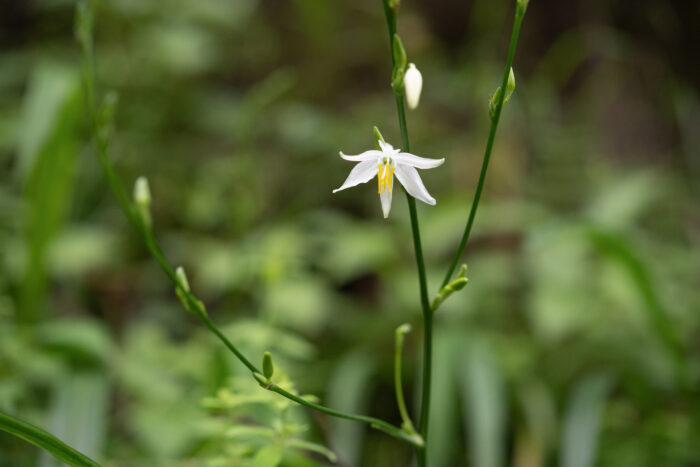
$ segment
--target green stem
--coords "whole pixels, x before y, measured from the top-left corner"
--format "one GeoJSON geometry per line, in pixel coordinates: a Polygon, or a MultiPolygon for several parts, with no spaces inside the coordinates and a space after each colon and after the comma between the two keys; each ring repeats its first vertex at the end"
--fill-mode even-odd
{"type": "Polygon", "coordinates": [[[369,424],[374,428],[381,430],[392,436],[402,440],[420,449],[424,444],[420,436],[414,434],[412,435],[395,426],[388,423],[380,419],[368,416],[349,414],[325,407],[306,400],[301,397],[289,392],[274,384],[270,384],[266,388],[300,404],[335,417],[362,422],[369,424]]]}
{"type": "Polygon", "coordinates": [[[69,465],[79,467],[99,467],[98,463],[66,444],[51,434],[42,429],[8,415],[0,413],[0,429],[20,438],[36,446],[49,452],[57,458],[69,465]]]}
{"type": "MultiPolygon", "coordinates": [[[[91,40],[82,42],[83,50],[83,76],[88,113],[92,134],[96,144],[98,157],[111,190],[115,195],[125,215],[141,235],[147,248],[174,286],[182,291],[189,306],[213,334],[253,373],[260,373],[259,369],[248,360],[224,334],[208,316],[205,308],[178,278],[174,269],[168,261],[157,243],[152,231],[149,227],[145,225],[127,195],[127,191],[116,173],[107,153],[108,143],[105,139],[100,137],[99,126],[94,95],[93,49],[91,40]]],[[[274,385],[269,385],[268,389],[309,408],[337,417],[366,423],[383,431],[392,436],[416,446],[424,444],[418,435],[410,436],[399,428],[377,418],[337,411],[305,400],[274,385]]]]}
{"type": "Polygon", "coordinates": [[[394,381],[396,398],[399,411],[403,422],[402,428],[413,434],[415,430],[407,409],[406,406],[403,393],[402,378],[402,357],[404,337],[406,333],[410,331],[410,326],[407,324],[403,324],[397,328],[395,338],[395,350],[394,373],[394,381]]]}
{"type": "MultiPolygon", "coordinates": [[[[418,273],[421,305],[424,323],[424,341],[422,387],[420,423],[419,431],[424,443],[423,447],[417,448],[418,464],[422,467],[426,465],[426,448],[428,437],[428,424],[430,408],[432,356],[432,336],[433,318],[428,297],[426,273],[421,242],[419,224],[416,207],[415,199],[405,192],[408,204],[418,273]]],[[[409,153],[410,149],[402,87],[400,92],[395,92],[395,96],[403,150],[409,153]]],[[[394,64],[392,45],[393,37],[396,32],[396,12],[390,7],[387,0],[383,0],[389,35],[392,64],[394,64]]]]}
{"type": "Polygon", "coordinates": [[[496,134],[503,106],[509,74],[515,54],[520,28],[526,8],[518,6],[516,10],[511,37],[509,50],[501,87],[500,97],[497,104],[496,111],[493,118],[492,118],[485,152],[474,198],[470,210],[468,219],[459,246],[440,288],[445,286],[449,282],[460,259],[470,235],[483,189],[491,155],[496,134]]]}

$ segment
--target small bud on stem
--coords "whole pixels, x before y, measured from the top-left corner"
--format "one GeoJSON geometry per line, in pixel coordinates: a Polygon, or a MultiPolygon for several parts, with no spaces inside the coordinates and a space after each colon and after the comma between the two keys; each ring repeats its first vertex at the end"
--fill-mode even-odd
{"type": "Polygon", "coordinates": [[[404,77],[404,85],[406,100],[410,109],[414,109],[418,106],[421,94],[423,81],[421,72],[416,67],[413,63],[410,63],[404,77]]]}
{"type": "Polygon", "coordinates": [[[151,197],[148,181],[146,177],[142,176],[137,178],[134,184],[133,197],[136,207],[137,212],[144,227],[150,230],[152,223],[150,211],[151,197]]]}
{"type": "Polygon", "coordinates": [[[273,376],[274,370],[272,359],[270,352],[266,351],[263,355],[262,363],[263,373],[265,377],[269,380],[273,376]]]}

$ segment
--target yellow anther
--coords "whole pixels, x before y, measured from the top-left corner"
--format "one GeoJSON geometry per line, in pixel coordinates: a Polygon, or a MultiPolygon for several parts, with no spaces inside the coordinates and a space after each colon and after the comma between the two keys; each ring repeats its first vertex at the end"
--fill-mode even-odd
{"type": "Polygon", "coordinates": [[[388,193],[391,194],[392,190],[393,180],[393,176],[395,167],[392,166],[391,169],[386,177],[386,178],[385,182],[388,187],[388,193]]]}
{"type": "Polygon", "coordinates": [[[378,193],[382,192],[383,183],[382,166],[380,161],[378,164],[378,171],[377,175],[378,183],[378,193]]]}

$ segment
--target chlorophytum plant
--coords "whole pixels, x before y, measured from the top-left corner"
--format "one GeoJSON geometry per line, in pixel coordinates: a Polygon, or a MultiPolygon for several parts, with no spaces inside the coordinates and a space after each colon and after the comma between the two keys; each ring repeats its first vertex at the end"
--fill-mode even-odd
{"type": "MultiPolygon", "coordinates": [[[[88,119],[98,158],[110,188],[127,218],[140,235],[150,253],[173,284],[176,295],[186,310],[197,317],[249,371],[261,387],[291,401],[330,416],[364,423],[410,445],[415,451],[419,467],[428,466],[426,452],[430,440],[428,423],[430,412],[434,314],[444,301],[467,284],[465,264],[454,275],[470,236],[483,190],[496,134],[504,104],[508,102],[515,88],[515,81],[512,66],[522,22],[529,0],[517,0],[509,47],[501,84],[490,98],[488,109],[490,125],[480,173],[461,239],[438,291],[432,298],[428,289],[416,199],[430,205],[437,204],[424,185],[417,171],[441,166],[445,159],[430,159],[411,154],[405,106],[415,110],[419,103],[423,79],[416,65],[409,62],[397,28],[401,0],[382,0],[387,27],[392,65],[391,86],[394,92],[400,132],[401,149],[396,149],[386,141],[378,129],[374,127],[375,148],[356,155],[339,154],[344,159],[356,163],[346,180],[335,192],[377,179],[381,207],[384,217],[389,217],[394,191],[394,176],[403,188],[408,205],[418,277],[420,306],[423,319],[423,350],[420,413],[415,424],[405,403],[401,373],[403,341],[411,326],[405,323],[395,330],[394,382],[396,400],[402,423],[398,426],[375,417],[339,411],[320,404],[276,380],[271,353],[265,351],[260,367],[251,362],[211,319],[203,302],[196,297],[190,288],[184,268],[171,265],[155,238],[150,210],[151,196],[147,179],[143,176],[136,179],[131,197],[118,175],[108,154],[117,99],[115,93],[109,91],[98,100],[95,86],[93,32],[95,5],[87,0],[78,3],[75,32],[82,51],[82,74],[88,119]]],[[[43,430],[0,413],[0,428],[43,448],[71,465],[99,465],[43,430]]]]}

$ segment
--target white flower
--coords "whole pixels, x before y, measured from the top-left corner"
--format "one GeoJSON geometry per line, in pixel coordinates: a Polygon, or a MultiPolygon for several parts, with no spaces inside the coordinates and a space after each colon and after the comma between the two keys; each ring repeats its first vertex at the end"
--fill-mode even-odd
{"type": "Polygon", "coordinates": [[[342,186],[332,191],[334,193],[367,182],[376,176],[378,180],[378,189],[384,217],[388,217],[391,207],[393,180],[394,174],[410,195],[430,205],[435,205],[436,201],[427,191],[416,169],[428,169],[437,167],[444,163],[444,159],[430,159],[403,152],[399,149],[394,149],[392,145],[379,140],[380,150],[369,150],[357,155],[346,155],[340,151],[341,158],[350,161],[359,162],[352,170],[342,186]]]}
{"type": "Polygon", "coordinates": [[[404,77],[404,86],[406,98],[409,108],[414,109],[418,106],[421,94],[423,81],[421,73],[412,62],[410,63],[404,77]]]}

